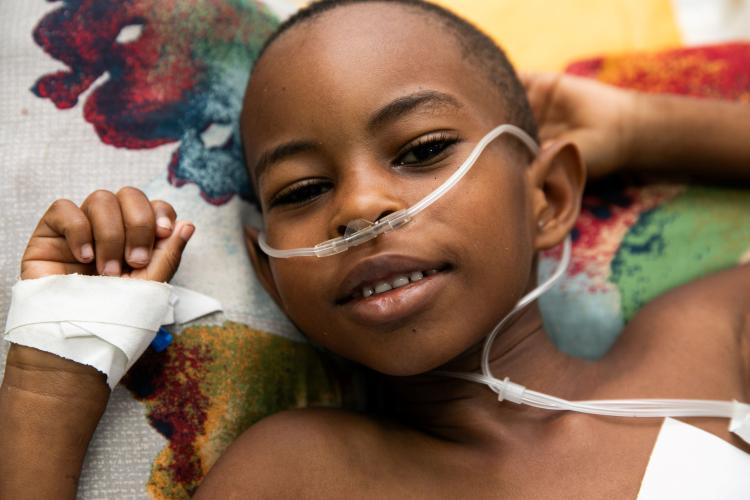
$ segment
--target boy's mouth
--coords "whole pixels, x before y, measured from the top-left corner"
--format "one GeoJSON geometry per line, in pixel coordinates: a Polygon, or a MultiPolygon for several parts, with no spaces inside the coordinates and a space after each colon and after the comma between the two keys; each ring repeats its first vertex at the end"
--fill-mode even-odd
{"type": "Polygon", "coordinates": [[[347,276],[342,287],[344,291],[336,300],[336,305],[342,305],[353,301],[371,298],[417,283],[439,273],[450,270],[451,265],[447,263],[435,263],[421,262],[408,258],[396,256],[386,256],[364,261],[357,265],[347,276]]]}

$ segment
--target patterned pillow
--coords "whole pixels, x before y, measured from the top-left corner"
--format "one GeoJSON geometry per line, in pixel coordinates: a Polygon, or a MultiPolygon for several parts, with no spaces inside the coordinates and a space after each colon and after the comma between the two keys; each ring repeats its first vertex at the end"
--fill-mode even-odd
{"type": "MultiPolygon", "coordinates": [[[[589,189],[584,199],[582,212],[575,229],[573,259],[565,280],[541,299],[547,327],[559,347],[569,353],[590,358],[600,357],[608,350],[624,325],[642,305],[670,288],[750,258],[750,191],[738,187],[673,184],[640,185],[616,179],[589,189]]],[[[566,69],[569,73],[598,79],[607,83],[653,93],[670,93],[750,102],[750,43],[731,44],[674,50],[653,54],[633,54],[604,57],[573,63],[566,69]]],[[[553,251],[540,264],[540,274],[546,275],[555,260],[553,251]]]]}
{"type": "Polygon", "coordinates": [[[291,8],[279,2],[195,0],[165,3],[155,0],[112,1],[102,0],[69,0],[49,4],[16,0],[0,6],[4,35],[0,46],[3,176],[4,195],[13,201],[4,213],[2,247],[3,280],[2,315],[7,312],[7,301],[21,252],[39,216],[57,196],[80,202],[92,190],[138,184],[150,197],[165,199],[174,205],[180,217],[194,221],[197,229],[173,282],[220,299],[225,310],[175,332],[173,344],[160,353],[150,349],[115,391],[91,445],[80,483],[79,494],[82,498],[188,497],[225,447],[243,430],[263,416],[291,407],[341,404],[340,379],[279,311],[256,282],[245,252],[241,223],[258,222],[241,156],[237,123],[245,81],[262,42],[291,8]]]}
{"type": "MultiPolygon", "coordinates": [[[[256,283],[245,254],[240,224],[258,222],[240,155],[237,116],[247,75],[262,40],[291,9],[280,1],[181,0],[168,5],[156,0],[65,0],[52,3],[6,0],[0,6],[5,33],[0,49],[0,145],[4,154],[2,194],[14,203],[5,210],[1,246],[3,315],[14,276],[11,272],[40,213],[57,196],[80,202],[93,189],[139,184],[149,196],[173,202],[181,218],[193,220],[198,228],[173,282],[221,299],[225,311],[176,331],[172,345],[162,352],[148,351],[115,392],[90,448],[79,488],[81,498],[143,497],[145,491],[157,498],[187,498],[226,446],[243,430],[262,417],[285,408],[315,404],[338,405],[352,393],[349,373],[338,370],[309,346],[256,283]]],[[[610,186],[589,192],[576,232],[574,260],[566,281],[543,299],[542,305],[557,343],[565,350],[595,357],[606,350],[623,324],[644,301],[663,290],[699,274],[737,262],[750,240],[739,219],[750,201],[744,192],[668,185],[643,187],[610,186]]],[[[651,91],[680,91],[747,99],[749,51],[745,44],[711,49],[597,59],[573,65],[569,71],[651,91]]],[[[542,259],[542,274],[553,264],[554,252],[542,259]]]]}

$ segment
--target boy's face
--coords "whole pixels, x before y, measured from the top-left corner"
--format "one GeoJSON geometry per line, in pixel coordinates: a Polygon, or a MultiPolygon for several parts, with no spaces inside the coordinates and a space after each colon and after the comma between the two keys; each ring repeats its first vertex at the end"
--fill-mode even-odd
{"type": "MultiPolygon", "coordinates": [[[[435,188],[464,161],[474,144],[506,116],[498,92],[464,57],[453,38],[435,19],[399,5],[362,4],[339,8],[292,29],[274,43],[258,65],[249,86],[242,121],[247,158],[263,209],[268,244],[282,249],[313,245],[339,235],[350,220],[363,218],[371,221],[415,203],[435,188]]],[[[515,139],[504,134],[487,148],[470,172],[457,186],[408,225],[338,255],[324,258],[256,259],[259,273],[270,277],[272,292],[295,324],[313,340],[339,354],[384,373],[402,375],[424,372],[447,362],[482,339],[530,285],[536,225],[527,165],[509,145],[515,139]],[[425,277],[408,285],[364,298],[361,291],[420,271],[425,277]]]]}

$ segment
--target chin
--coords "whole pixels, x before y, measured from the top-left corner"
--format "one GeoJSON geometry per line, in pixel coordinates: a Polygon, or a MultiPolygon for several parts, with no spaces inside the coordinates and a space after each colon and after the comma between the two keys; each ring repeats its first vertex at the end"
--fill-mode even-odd
{"type": "Polygon", "coordinates": [[[456,356],[434,355],[429,355],[423,352],[420,352],[401,355],[388,354],[381,358],[375,360],[372,356],[367,359],[358,362],[377,372],[387,376],[404,377],[420,375],[439,368],[456,356]]]}

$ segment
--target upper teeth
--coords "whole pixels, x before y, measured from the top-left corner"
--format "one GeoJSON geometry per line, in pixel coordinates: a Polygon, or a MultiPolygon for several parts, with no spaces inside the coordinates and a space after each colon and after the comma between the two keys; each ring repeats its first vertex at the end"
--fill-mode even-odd
{"type": "Polygon", "coordinates": [[[397,288],[413,283],[422,279],[427,275],[431,275],[438,272],[435,268],[424,272],[416,271],[406,274],[398,275],[388,281],[377,281],[373,286],[367,285],[363,286],[361,290],[361,295],[365,298],[397,288]]]}

